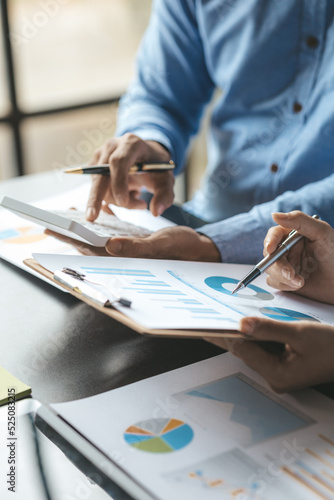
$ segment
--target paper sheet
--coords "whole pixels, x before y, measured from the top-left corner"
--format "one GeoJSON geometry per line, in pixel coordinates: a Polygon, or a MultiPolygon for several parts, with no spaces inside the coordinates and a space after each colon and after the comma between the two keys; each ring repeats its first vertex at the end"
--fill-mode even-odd
{"type": "Polygon", "coordinates": [[[53,405],[54,409],[68,422],[141,484],[162,500],[231,500],[271,500],[294,499],[313,500],[318,499],[329,500],[334,498],[334,433],[333,424],[334,402],[310,389],[289,395],[277,396],[263,384],[263,379],[230,354],[223,355],[126,386],[103,394],[73,402],[53,405]]]}
{"type": "MultiPolygon", "coordinates": [[[[33,252],[48,253],[68,255],[78,255],[78,251],[73,247],[58,240],[50,236],[44,234],[44,227],[32,223],[11,213],[11,212],[0,207],[0,257],[7,261],[24,270],[33,274],[46,281],[48,281],[23,264],[24,260],[30,258],[33,252]]],[[[79,210],[85,210],[86,203],[89,196],[90,182],[78,188],[67,191],[59,195],[41,200],[33,203],[37,207],[49,210],[65,210],[69,208],[74,207],[79,210]]],[[[149,211],[135,210],[131,211],[124,208],[116,207],[110,206],[121,220],[142,226],[151,231],[174,225],[162,217],[155,218],[149,211]]]]}
{"type": "Polygon", "coordinates": [[[175,261],[144,259],[133,259],[106,257],[65,256],[34,254],[34,258],[44,267],[53,272],[67,267],[85,274],[88,280],[102,284],[105,290],[115,291],[133,302],[130,309],[114,304],[121,311],[135,321],[149,328],[158,329],[237,329],[239,320],[243,317],[251,315],[289,321],[297,321],[305,319],[316,322],[321,321],[334,324],[333,306],[326,305],[287,293],[280,293],[267,286],[264,276],[260,276],[255,283],[231,297],[231,292],[239,280],[250,270],[250,266],[230,264],[175,261]]]}

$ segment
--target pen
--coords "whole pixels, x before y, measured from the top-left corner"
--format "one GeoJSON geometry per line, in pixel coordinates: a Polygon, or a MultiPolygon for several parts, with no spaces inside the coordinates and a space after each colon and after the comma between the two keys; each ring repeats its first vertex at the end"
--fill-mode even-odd
{"type": "MultiPolygon", "coordinates": [[[[287,238],[282,242],[274,252],[268,255],[257,264],[237,285],[230,295],[232,295],[238,291],[246,287],[261,274],[270,266],[276,262],[280,257],[284,255],[304,237],[295,230],[294,230],[289,233],[287,238]]],[[[318,219],[320,218],[316,215],[313,215],[313,218],[318,219]]]]}
{"type": "MultiPolygon", "coordinates": [[[[170,170],[174,170],[176,166],[174,162],[171,159],[169,162],[137,163],[131,166],[128,173],[147,172],[161,172],[170,170]]],[[[110,175],[110,169],[108,164],[102,164],[100,165],[89,165],[79,166],[71,168],[65,170],[64,173],[75,174],[89,174],[110,175]]]]}

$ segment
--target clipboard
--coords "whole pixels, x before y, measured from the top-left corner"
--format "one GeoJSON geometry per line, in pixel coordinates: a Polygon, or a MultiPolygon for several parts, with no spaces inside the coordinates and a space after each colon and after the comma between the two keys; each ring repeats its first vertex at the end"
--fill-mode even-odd
{"type": "Polygon", "coordinates": [[[62,288],[78,299],[93,307],[102,313],[114,319],[142,335],[155,337],[184,338],[201,338],[205,337],[222,338],[245,339],[245,337],[236,330],[193,330],[161,329],[150,329],[134,321],[121,312],[114,308],[110,308],[99,306],[92,300],[66,285],[55,281],[53,273],[42,266],[34,259],[32,258],[24,260],[24,264],[33,270],[49,280],[58,287],[62,288]]]}

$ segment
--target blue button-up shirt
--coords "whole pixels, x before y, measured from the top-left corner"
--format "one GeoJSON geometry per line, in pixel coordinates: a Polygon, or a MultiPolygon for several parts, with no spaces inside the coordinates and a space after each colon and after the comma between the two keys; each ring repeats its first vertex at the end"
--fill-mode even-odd
{"type": "Polygon", "coordinates": [[[137,76],[121,102],[117,134],[132,132],[144,139],[158,141],[166,146],[181,170],[191,137],[196,134],[205,107],[215,95],[208,136],[208,165],[201,187],[192,200],[185,205],[188,210],[212,223],[201,228],[217,245],[225,262],[255,263],[262,257],[263,240],[268,228],[273,225],[270,212],[298,210],[317,215],[334,225],[334,0],[155,0],[149,26],[140,47],[137,60],[137,76]]]}

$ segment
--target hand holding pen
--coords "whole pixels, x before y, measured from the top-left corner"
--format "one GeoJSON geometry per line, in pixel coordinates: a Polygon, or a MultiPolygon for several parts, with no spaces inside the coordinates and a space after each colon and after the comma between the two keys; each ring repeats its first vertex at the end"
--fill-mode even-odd
{"type": "Polygon", "coordinates": [[[86,218],[90,221],[95,221],[105,201],[105,208],[109,203],[131,209],[147,209],[147,203],[139,198],[141,191],[144,187],[153,194],[149,207],[154,216],[160,215],[173,203],[174,197],[173,187],[174,183],[174,170],[167,170],[156,172],[145,172],[135,175],[130,174],[132,166],[140,164],[153,164],[169,163],[171,159],[170,154],[164,146],[157,142],[143,140],[133,134],[126,134],[121,137],[109,139],[104,145],[95,152],[90,162],[91,165],[109,165],[111,176],[97,175],[92,177],[92,185],[87,205],[86,218]]]}
{"type": "Polygon", "coordinates": [[[274,221],[279,225],[271,228],[265,239],[264,259],[252,269],[253,276],[251,280],[244,278],[239,282],[241,286],[237,289],[242,289],[242,282],[251,282],[265,270],[268,274],[267,282],[269,285],[284,291],[293,291],[307,297],[326,302],[334,302],[334,289],[332,285],[334,278],[334,265],[330,261],[334,251],[334,232],[326,222],[318,220],[300,212],[295,211],[287,214],[279,213],[273,214],[274,221]],[[299,233],[292,236],[294,241],[298,241],[287,251],[283,245],[278,249],[284,239],[286,240],[292,229],[299,233]],[[328,273],[328,269],[333,269],[332,273],[328,273]],[[264,266],[259,265],[264,261],[264,266]]]}
{"type": "MultiPolygon", "coordinates": [[[[173,171],[175,168],[175,163],[171,160],[168,162],[140,163],[136,163],[130,166],[129,171],[130,174],[137,173],[155,173],[169,171],[169,170],[173,171]]],[[[99,175],[110,176],[111,173],[109,164],[105,164],[101,165],[82,165],[66,169],[64,173],[70,174],[89,175],[99,175]]]]}

